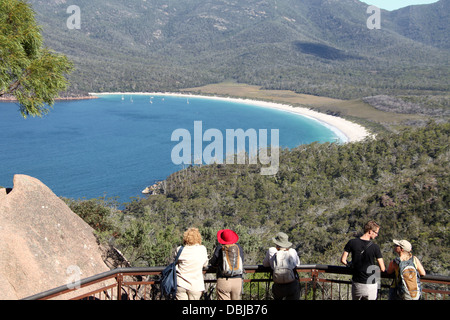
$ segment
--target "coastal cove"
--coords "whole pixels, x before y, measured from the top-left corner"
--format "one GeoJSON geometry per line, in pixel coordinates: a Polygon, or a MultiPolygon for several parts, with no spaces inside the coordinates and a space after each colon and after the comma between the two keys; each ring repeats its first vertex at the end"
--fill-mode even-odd
{"type": "Polygon", "coordinates": [[[250,105],[260,107],[269,108],[286,112],[297,114],[319,122],[323,125],[326,126],[338,136],[341,142],[355,142],[363,140],[371,135],[367,129],[360,125],[343,118],[319,112],[306,108],[292,106],[287,104],[255,100],[251,99],[223,97],[215,95],[211,96],[182,93],[143,92],[134,93],[126,92],[110,93],[112,92],[107,92],[103,93],[90,93],[91,96],[96,97],[104,95],[133,95],[156,96],[170,96],[186,98],[186,99],[195,98],[213,100],[218,100],[250,105]]]}
{"type": "Polygon", "coordinates": [[[50,187],[57,195],[75,199],[104,197],[117,197],[119,202],[129,202],[130,198],[143,196],[141,192],[148,186],[167,177],[186,166],[172,164],[170,153],[176,143],[171,140],[171,134],[177,127],[192,131],[194,121],[203,121],[204,128],[216,128],[222,131],[231,128],[280,129],[280,147],[293,148],[299,145],[314,142],[357,141],[365,138],[368,134],[364,128],[344,119],[286,105],[254,100],[171,93],[96,93],[90,95],[99,99],[57,101],[50,113],[42,118],[21,118],[14,103],[0,103],[1,115],[0,124],[6,134],[0,147],[4,151],[0,156],[0,186],[11,187],[13,174],[26,174],[37,178],[50,187]]]}

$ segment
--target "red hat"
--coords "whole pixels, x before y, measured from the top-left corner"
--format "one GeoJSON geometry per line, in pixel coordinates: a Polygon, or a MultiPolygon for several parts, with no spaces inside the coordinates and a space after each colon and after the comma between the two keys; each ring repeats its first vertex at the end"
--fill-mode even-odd
{"type": "Polygon", "coordinates": [[[230,244],[236,243],[239,239],[239,236],[233,231],[229,229],[218,230],[217,236],[218,242],[225,245],[230,244]]]}

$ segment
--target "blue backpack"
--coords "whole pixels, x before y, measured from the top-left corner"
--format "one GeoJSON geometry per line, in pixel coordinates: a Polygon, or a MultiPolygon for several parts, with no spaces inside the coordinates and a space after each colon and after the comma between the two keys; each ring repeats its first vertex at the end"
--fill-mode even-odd
{"type": "Polygon", "coordinates": [[[183,246],[181,246],[177,254],[175,261],[166,267],[161,273],[160,285],[161,291],[161,296],[163,296],[167,299],[172,300],[174,299],[177,291],[177,282],[176,265],[178,261],[180,255],[183,249],[183,246]]]}

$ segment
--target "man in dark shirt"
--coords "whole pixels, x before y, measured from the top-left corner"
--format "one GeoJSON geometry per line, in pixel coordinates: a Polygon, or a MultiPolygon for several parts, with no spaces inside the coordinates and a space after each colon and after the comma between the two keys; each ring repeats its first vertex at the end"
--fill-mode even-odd
{"type": "Polygon", "coordinates": [[[353,300],[374,300],[377,298],[378,280],[377,276],[379,271],[384,272],[385,270],[385,266],[379,246],[371,241],[377,237],[380,227],[375,221],[369,221],[364,228],[364,234],[359,238],[352,239],[345,245],[341,260],[344,265],[349,266],[349,262],[347,260],[349,254],[351,253],[352,259],[351,266],[353,270],[352,285],[352,296],[353,300]]]}

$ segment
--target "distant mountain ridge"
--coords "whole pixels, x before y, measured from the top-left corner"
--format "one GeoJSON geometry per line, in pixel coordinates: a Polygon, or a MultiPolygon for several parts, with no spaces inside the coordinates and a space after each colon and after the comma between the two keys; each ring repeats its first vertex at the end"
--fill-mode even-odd
{"type": "Polygon", "coordinates": [[[381,30],[368,30],[366,23],[370,16],[367,12],[368,4],[355,0],[246,0],[193,0],[187,1],[165,0],[94,1],[80,0],[76,2],[81,11],[81,30],[70,30],[65,24],[70,15],[66,12],[69,2],[57,0],[31,0],[49,46],[68,55],[76,63],[77,69],[71,77],[72,91],[136,91],[173,90],[231,79],[272,89],[287,89],[299,92],[342,98],[348,98],[391,93],[446,92],[449,86],[442,78],[448,75],[448,12],[449,0],[442,0],[434,4],[409,7],[391,12],[381,10],[381,30]]]}
{"type": "Polygon", "coordinates": [[[388,18],[392,23],[392,30],[403,36],[418,42],[438,48],[450,49],[450,43],[449,39],[450,29],[449,23],[450,1],[446,0],[442,0],[428,5],[409,6],[402,9],[387,13],[388,18]]]}

